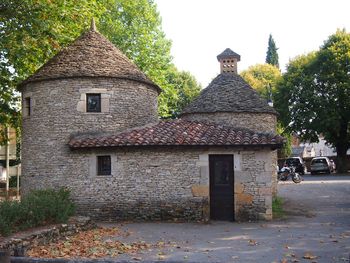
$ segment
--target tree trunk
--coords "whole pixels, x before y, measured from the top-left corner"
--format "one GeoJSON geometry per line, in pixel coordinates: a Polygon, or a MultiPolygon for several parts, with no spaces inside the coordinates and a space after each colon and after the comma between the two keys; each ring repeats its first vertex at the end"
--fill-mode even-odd
{"type": "Polygon", "coordinates": [[[346,155],[348,148],[347,146],[343,144],[338,144],[336,148],[337,152],[337,165],[336,170],[337,168],[337,173],[346,173],[347,171],[347,155],[346,155]]]}

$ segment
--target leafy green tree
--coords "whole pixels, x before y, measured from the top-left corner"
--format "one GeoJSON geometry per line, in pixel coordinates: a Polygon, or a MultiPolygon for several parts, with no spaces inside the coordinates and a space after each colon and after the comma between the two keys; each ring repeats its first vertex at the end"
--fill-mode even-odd
{"type": "Polygon", "coordinates": [[[275,67],[279,68],[279,57],[277,52],[278,48],[277,48],[274,40],[271,34],[269,36],[268,44],[268,48],[266,56],[266,60],[265,62],[272,65],[277,66],[275,67]]]}
{"type": "Polygon", "coordinates": [[[241,72],[240,74],[244,79],[247,82],[265,99],[269,99],[269,92],[275,93],[277,84],[281,79],[281,74],[280,70],[276,67],[272,65],[268,64],[258,64],[251,66],[246,70],[241,72]]]}
{"type": "Polygon", "coordinates": [[[278,158],[286,158],[290,156],[292,152],[292,136],[291,132],[288,131],[285,126],[282,125],[281,122],[278,122],[277,125],[277,133],[285,138],[285,142],[282,148],[280,149],[278,149],[278,158]]]}
{"type": "Polygon", "coordinates": [[[196,80],[189,72],[183,71],[179,71],[173,66],[166,76],[168,81],[173,87],[176,92],[176,96],[174,96],[172,100],[169,104],[168,113],[168,117],[174,118],[178,117],[181,112],[184,108],[187,105],[197,96],[200,94],[201,86],[196,80]]]}
{"type": "Polygon", "coordinates": [[[303,140],[308,140],[312,142],[317,142],[319,134],[322,134],[327,142],[337,149],[338,161],[338,171],[343,173],[346,169],[346,153],[350,146],[350,39],[350,34],[343,30],[338,30],[335,34],[330,36],[321,47],[319,51],[298,57],[289,63],[287,70],[283,77],[283,81],[280,89],[276,95],[276,105],[283,118],[284,124],[288,123],[291,130],[297,132],[301,136],[303,140]]]}
{"type": "Polygon", "coordinates": [[[171,112],[176,111],[171,104],[173,100],[177,98],[178,92],[174,87],[179,83],[171,83],[172,78],[166,76],[172,72],[172,58],[170,54],[171,42],[166,38],[161,26],[161,19],[153,0],[139,0],[135,1],[123,0],[60,1],[43,0],[2,0],[0,4],[0,105],[1,112],[0,117],[0,124],[7,125],[19,125],[19,94],[16,90],[16,85],[32,74],[66,45],[70,43],[89,27],[91,16],[96,18],[98,30],[117,46],[132,60],[156,83],[164,90],[159,97],[159,115],[166,117],[172,116],[171,112]]]}

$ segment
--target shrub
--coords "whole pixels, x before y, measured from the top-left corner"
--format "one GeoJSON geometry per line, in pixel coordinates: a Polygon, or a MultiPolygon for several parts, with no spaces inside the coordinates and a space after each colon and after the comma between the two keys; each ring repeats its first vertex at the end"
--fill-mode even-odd
{"type": "Polygon", "coordinates": [[[11,234],[11,233],[18,221],[20,221],[21,216],[20,209],[20,203],[16,201],[11,201],[5,200],[7,201],[0,202],[0,234],[4,236],[11,234]]]}
{"type": "MultiPolygon", "coordinates": [[[[9,180],[9,186],[10,188],[14,188],[17,187],[17,176],[11,176],[9,180]]],[[[19,185],[21,185],[21,177],[19,177],[19,185]]]]}
{"type": "Polygon", "coordinates": [[[283,199],[280,197],[275,196],[277,197],[273,198],[272,206],[273,216],[275,218],[279,218],[283,217],[285,213],[283,209],[283,199]]]}
{"type": "Polygon", "coordinates": [[[63,223],[67,221],[69,217],[74,214],[74,205],[70,199],[70,191],[63,189],[57,191],[50,189],[45,190],[39,190],[33,191],[24,197],[21,202],[11,201],[5,201],[0,204],[0,234],[5,236],[19,230],[23,230],[32,227],[54,223],[63,223]]]}

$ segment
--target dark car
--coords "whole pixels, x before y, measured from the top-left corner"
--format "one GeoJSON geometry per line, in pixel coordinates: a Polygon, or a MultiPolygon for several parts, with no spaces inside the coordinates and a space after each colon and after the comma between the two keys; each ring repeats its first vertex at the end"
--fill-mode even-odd
{"type": "Polygon", "coordinates": [[[301,157],[290,157],[285,160],[285,165],[289,167],[293,167],[295,168],[295,172],[300,173],[298,174],[304,175],[305,173],[305,164],[301,157]]]}

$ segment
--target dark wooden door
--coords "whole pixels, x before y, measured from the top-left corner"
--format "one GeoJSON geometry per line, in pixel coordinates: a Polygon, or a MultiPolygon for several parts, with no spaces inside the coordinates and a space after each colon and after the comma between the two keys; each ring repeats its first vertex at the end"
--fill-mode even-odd
{"type": "Polygon", "coordinates": [[[210,213],[211,219],[216,220],[234,221],[234,183],[233,160],[233,155],[209,155],[209,163],[210,185],[210,213]]]}

